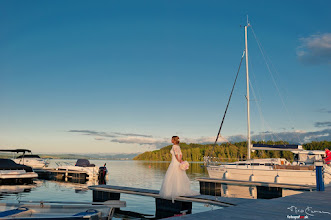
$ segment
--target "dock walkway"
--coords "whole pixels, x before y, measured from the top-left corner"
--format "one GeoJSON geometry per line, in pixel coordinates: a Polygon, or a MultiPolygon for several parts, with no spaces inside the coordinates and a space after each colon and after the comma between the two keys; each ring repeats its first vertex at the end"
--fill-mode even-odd
{"type": "Polygon", "coordinates": [[[321,220],[331,220],[331,186],[325,187],[325,191],[320,191],[306,192],[290,196],[267,200],[262,200],[258,199],[248,203],[244,203],[239,205],[211,211],[171,218],[174,220],[185,220],[183,219],[196,220],[228,219],[235,220],[252,219],[256,220],[273,219],[298,219],[321,220]]]}
{"type": "MultiPolygon", "coordinates": [[[[218,197],[206,195],[199,195],[197,196],[182,196],[178,197],[175,199],[176,201],[187,202],[193,202],[204,203],[221,206],[226,207],[234,206],[240,204],[242,204],[248,202],[255,201],[252,199],[236,198],[218,197]]],[[[95,191],[104,192],[117,193],[132,194],[142,196],[147,196],[156,198],[160,198],[159,191],[157,190],[143,189],[139,188],[127,187],[118,186],[106,185],[97,185],[93,186],[89,186],[88,188],[95,191]]]]}

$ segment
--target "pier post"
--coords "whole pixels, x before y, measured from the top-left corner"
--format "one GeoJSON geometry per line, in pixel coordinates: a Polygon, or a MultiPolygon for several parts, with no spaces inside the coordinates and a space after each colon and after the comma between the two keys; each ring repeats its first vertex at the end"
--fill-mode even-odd
{"type": "Polygon", "coordinates": [[[120,200],[120,193],[105,192],[105,191],[92,190],[93,192],[93,202],[104,202],[110,200],[120,200]]]}
{"type": "Polygon", "coordinates": [[[270,199],[282,197],[282,188],[278,187],[272,187],[260,186],[256,186],[257,192],[257,199],[270,199]]]}
{"type": "Polygon", "coordinates": [[[315,162],[316,172],[316,190],[319,191],[324,191],[324,186],[323,169],[323,162],[321,161],[317,161],[315,162]]]}
{"type": "Polygon", "coordinates": [[[177,201],[175,200],[173,204],[171,200],[168,200],[160,198],[156,198],[155,200],[156,206],[156,211],[155,216],[157,219],[162,218],[172,217],[177,214],[182,214],[182,212],[185,212],[185,214],[191,214],[192,210],[192,202],[187,202],[177,201]]]}
{"type": "Polygon", "coordinates": [[[222,186],[222,184],[221,183],[211,182],[203,181],[199,181],[200,185],[200,194],[204,195],[221,196],[222,186]]]}

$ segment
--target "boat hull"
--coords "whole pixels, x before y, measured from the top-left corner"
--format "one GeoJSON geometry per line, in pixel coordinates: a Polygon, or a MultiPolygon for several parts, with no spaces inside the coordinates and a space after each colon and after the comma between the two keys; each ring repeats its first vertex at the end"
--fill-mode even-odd
{"type": "Polygon", "coordinates": [[[16,185],[31,184],[33,183],[33,179],[38,177],[38,174],[37,174],[33,172],[26,172],[23,170],[16,170],[18,171],[12,170],[1,170],[0,173],[0,185],[16,185]]]}
{"type": "Polygon", "coordinates": [[[14,159],[12,160],[18,164],[25,165],[32,167],[34,169],[40,169],[48,167],[49,163],[46,161],[42,159],[29,159],[31,158],[23,160],[21,159],[14,159]]]}
{"type": "MultiPolygon", "coordinates": [[[[291,184],[310,185],[316,185],[316,170],[305,170],[283,169],[274,169],[271,167],[268,169],[241,168],[235,167],[226,167],[226,165],[213,166],[211,165],[206,167],[210,178],[225,179],[233,180],[252,181],[264,182],[279,183],[291,184]]],[[[324,184],[331,184],[331,171],[330,167],[325,167],[324,180],[324,184]]]]}
{"type": "Polygon", "coordinates": [[[73,172],[77,172],[86,173],[86,179],[90,180],[97,179],[98,179],[99,170],[98,167],[88,167],[70,166],[63,166],[59,167],[55,170],[61,171],[65,171],[69,173],[72,171],[73,172]]]}

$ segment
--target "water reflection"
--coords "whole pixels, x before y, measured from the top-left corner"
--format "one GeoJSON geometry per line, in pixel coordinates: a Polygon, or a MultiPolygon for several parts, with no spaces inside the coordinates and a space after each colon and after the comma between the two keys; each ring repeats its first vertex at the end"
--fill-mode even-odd
{"type": "Polygon", "coordinates": [[[32,188],[38,187],[37,186],[37,184],[32,184],[30,185],[4,185],[0,186],[0,195],[6,194],[15,193],[30,192],[32,188]]]}
{"type": "Polygon", "coordinates": [[[285,189],[277,187],[252,186],[233,185],[217,183],[201,182],[200,185],[200,193],[206,195],[218,196],[223,197],[234,198],[257,199],[269,199],[288,196],[298,194],[304,192],[299,190],[295,190],[285,189]]]}
{"type": "Polygon", "coordinates": [[[68,181],[66,181],[62,179],[56,180],[58,179],[53,179],[55,180],[49,180],[49,182],[52,182],[61,188],[61,187],[71,189],[73,189],[75,193],[85,193],[89,190],[88,187],[89,186],[96,185],[100,185],[98,181],[99,180],[90,180],[86,181],[85,179],[71,179],[68,181]]]}
{"type": "Polygon", "coordinates": [[[0,200],[5,200],[8,198],[15,198],[15,200],[19,200],[21,198],[25,195],[29,193],[34,189],[41,186],[42,185],[42,181],[38,180],[35,180],[33,184],[23,185],[0,185],[0,200]]]}

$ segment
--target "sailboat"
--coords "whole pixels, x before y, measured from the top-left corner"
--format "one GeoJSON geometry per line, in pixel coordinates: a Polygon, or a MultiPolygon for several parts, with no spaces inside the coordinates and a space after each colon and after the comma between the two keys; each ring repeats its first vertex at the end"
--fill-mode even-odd
{"type": "MultiPolygon", "coordinates": [[[[245,50],[243,56],[245,55],[246,61],[246,71],[247,93],[246,97],[247,101],[247,160],[224,164],[216,164],[212,162],[209,157],[204,158],[207,169],[210,178],[235,180],[248,181],[291,184],[310,185],[316,185],[316,180],[315,161],[323,161],[324,151],[308,151],[303,149],[301,145],[264,145],[262,144],[252,145],[250,133],[250,107],[249,84],[248,52],[247,31],[250,24],[247,20],[247,24],[245,27],[245,50]],[[251,150],[285,150],[290,151],[295,154],[295,161],[292,163],[283,158],[251,159],[251,150]]],[[[331,184],[331,167],[323,163],[324,175],[324,184],[331,184]]],[[[216,143],[221,131],[219,131],[215,143],[216,143]]]]}

